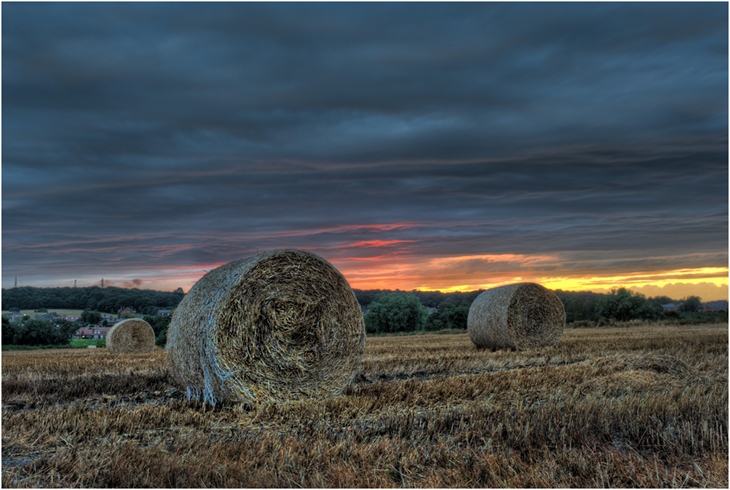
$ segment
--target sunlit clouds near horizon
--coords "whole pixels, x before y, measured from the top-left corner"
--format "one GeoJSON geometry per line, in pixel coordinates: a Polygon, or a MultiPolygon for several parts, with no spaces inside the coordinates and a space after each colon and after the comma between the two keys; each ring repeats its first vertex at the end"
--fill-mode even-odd
{"type": "Polygon", "coordinates": [[[224,263],[275,248],[301,248],[317,253],[335,265],[356,289],[467,291],[530,280],[554,289],[606,292],[624,286],[650,296],[701,296],[705,301],[728,298],[728,4],[720,3],[33,3],[2,4],[2,287],[37,286],[109,285],[187,291],[205,272],[224,263]]]}

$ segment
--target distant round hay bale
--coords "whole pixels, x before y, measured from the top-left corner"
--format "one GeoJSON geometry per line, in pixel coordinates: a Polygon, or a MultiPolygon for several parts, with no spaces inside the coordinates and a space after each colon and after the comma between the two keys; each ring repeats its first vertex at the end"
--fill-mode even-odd
{"type": "Polygon", "coordinates": [[[560,340],[565,324],[566,314],[561,300],[551,291],[536,283],[517,283],[487,290],[481,293],[473,302],[469,311],[467,325],[470,338],[477,347],[495,349],[506,348],[523,349],[553,346],[560,340]]]}
{"type": "Polygon", "coordinates": [[[140,354],[153,352],[155,345],[155,334],[153,329],[145,320],[138,319],[128,319],[115,324],[112,329],[108,332],[106,340],[106,346],[109,352],[116,354],[140,354]]]}
{"type": "Polygon", "coordinates": [[[310,252],[292,249],[281,249],[264,252],[256,256],[228,263],[209,272],[192,287],[174,312],[168,331],[167,360],[171,375],[187,392],[188,399],[202,400],[209,403],[279,401],[339,395],[353,377],[364,353],[365,331],[362,313],[354,293],[341,273],[324,259],[310,252]]]}

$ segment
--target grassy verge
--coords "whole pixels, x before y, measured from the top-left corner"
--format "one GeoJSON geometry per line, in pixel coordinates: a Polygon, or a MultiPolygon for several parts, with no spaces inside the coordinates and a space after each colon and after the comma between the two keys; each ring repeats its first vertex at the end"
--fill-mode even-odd
{"type": "Polygon", "coordinates": [[[106,347],[106,339],[72,339],[70,342],[71,347],[76,348],[86,348],[89,346],[95,346],[99,348],[103,348],[106,347]]]}
{"type": "Polygon", "coordinates": [[[37,345],[33,346],[19,345],[2,345],[2,351],[22,351],[35,350],[58,349],[67,349],[88,348],[88,346],[94,346],[100,348],[106,347],[106,341],[103,339],[72,339],[69,344],[57,345],[37,345]]]}

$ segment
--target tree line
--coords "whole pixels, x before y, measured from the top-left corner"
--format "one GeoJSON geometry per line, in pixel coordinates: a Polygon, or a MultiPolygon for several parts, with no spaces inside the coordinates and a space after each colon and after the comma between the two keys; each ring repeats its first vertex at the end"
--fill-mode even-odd
{"type": "Polygon", "coordinates": [[[482,291],[444,293],[439,291],[423,291],[361,290],[355,289],[354,292],[364,312],[364,319],[368,333],[387,333],[417,331],[433,331],[449,329],[465,329],[469,310],[472,302],[482,291]]]}
{"type": "MultiPolygon", "coordinates": [[[[78,327],[90,324],[97,324],[102,320],[99,312],[116,313],[121,307],[133,307],[154,328],[158,345],[164,346],[171,317],[156,317],[158,309],[174,309],[185,296],[181,289],[172,293],[150,290],[90,287],[84,288],[43,288],[22,287],[3,290],[2,305],[4,310],[21,309],[50,309],[55,308],[84,309],[79,322],[56,321],[55,324],[36,318],[27,317],[11,323],[4,316],[2,324],[2,344],[29,345],[67,344],[78,327]]],[[[466,329],[469,310],[472,302],[482,291],[444,293],[438,291],[362,290],[354,289],[354,293],[363,310],[367,332],[372,334],[453,329],[466,329]]],[[[699,297],[691,296],[682,300],[677,311],[664,311],[661,304],[681,302],[664,296],[649,298],[621,287],[608,294],[585,292],[554,291],[564,304],[567,324],[613,321],[678,319],[701,316],[708,319],[727,319],[727,313],[700,313],[701,305],[699,297]]]]}
{"type": "Polygon", "coordinates": [[[106,313],[117,313],[121,308],[128,307],[135,309],[138,313],[153,315],[160,309],[171,309],[177,306],[185,295],[180,287],[175,292],[167,292],[144,289],[127,289],[116,287],[108,287],[102,288],[97,286],[76,288],[72,287],[40,288],[28,286],[2,289],[2,310],[18,310],[47,308],[91,310],[106,313]]]}
{"type": "MultiPolygon", "coordinates": [[[[73,335],[81,327],[91,325],[104,324],[107,320],[99,321],[100,313],[85,309],[82,316],[78,321],[57,320],[53,322],[40,318],[26,316],[17,321],[9,321],[6,316],[2,316],[2,346],[37,346],[69,347],[73,335]]],[[[164,347],[166,343],[168,326],[171,320],[170,316],[165,317],[146,315],[141,317],[153,328],[156,339],[156,345],[164,347]]]]}
{"type": "MultiPolygon", "coordinates": [[[[482,291],[459,293],[425,292],[414,291],[354,290],[364,312],[364,318],[367,331],[373,334],[418,331],[429,331],[447,329],[466,329],[469,310],[472,302],[482,291]]],[[[663,296],[649,298],[625,288],[619,288],[607,294],[588,292],[554,291],[565,307],[567,324],[587,326],[604,322],[638,320],[657,321],[662,320],[703,319],[708,321],[727,320],[727,312],[714,313],[702,312],[700,298],[691,296],[679,301],[663,296]],[[670,303],[678,304],[677,311],[665,311],[661,306],[670,303]]]]}

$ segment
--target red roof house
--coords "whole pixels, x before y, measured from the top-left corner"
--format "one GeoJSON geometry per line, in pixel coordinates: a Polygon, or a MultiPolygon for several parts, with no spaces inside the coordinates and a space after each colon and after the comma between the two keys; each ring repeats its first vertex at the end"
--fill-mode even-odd
{"type": "Polygon", "coordinates": [[[113,327],[104,327],[96,325],[90,325],[86,327],[82,327],[74,333],[73,338],[76,339],[106,339],[107,335],[109,331],[113,327]]]}

